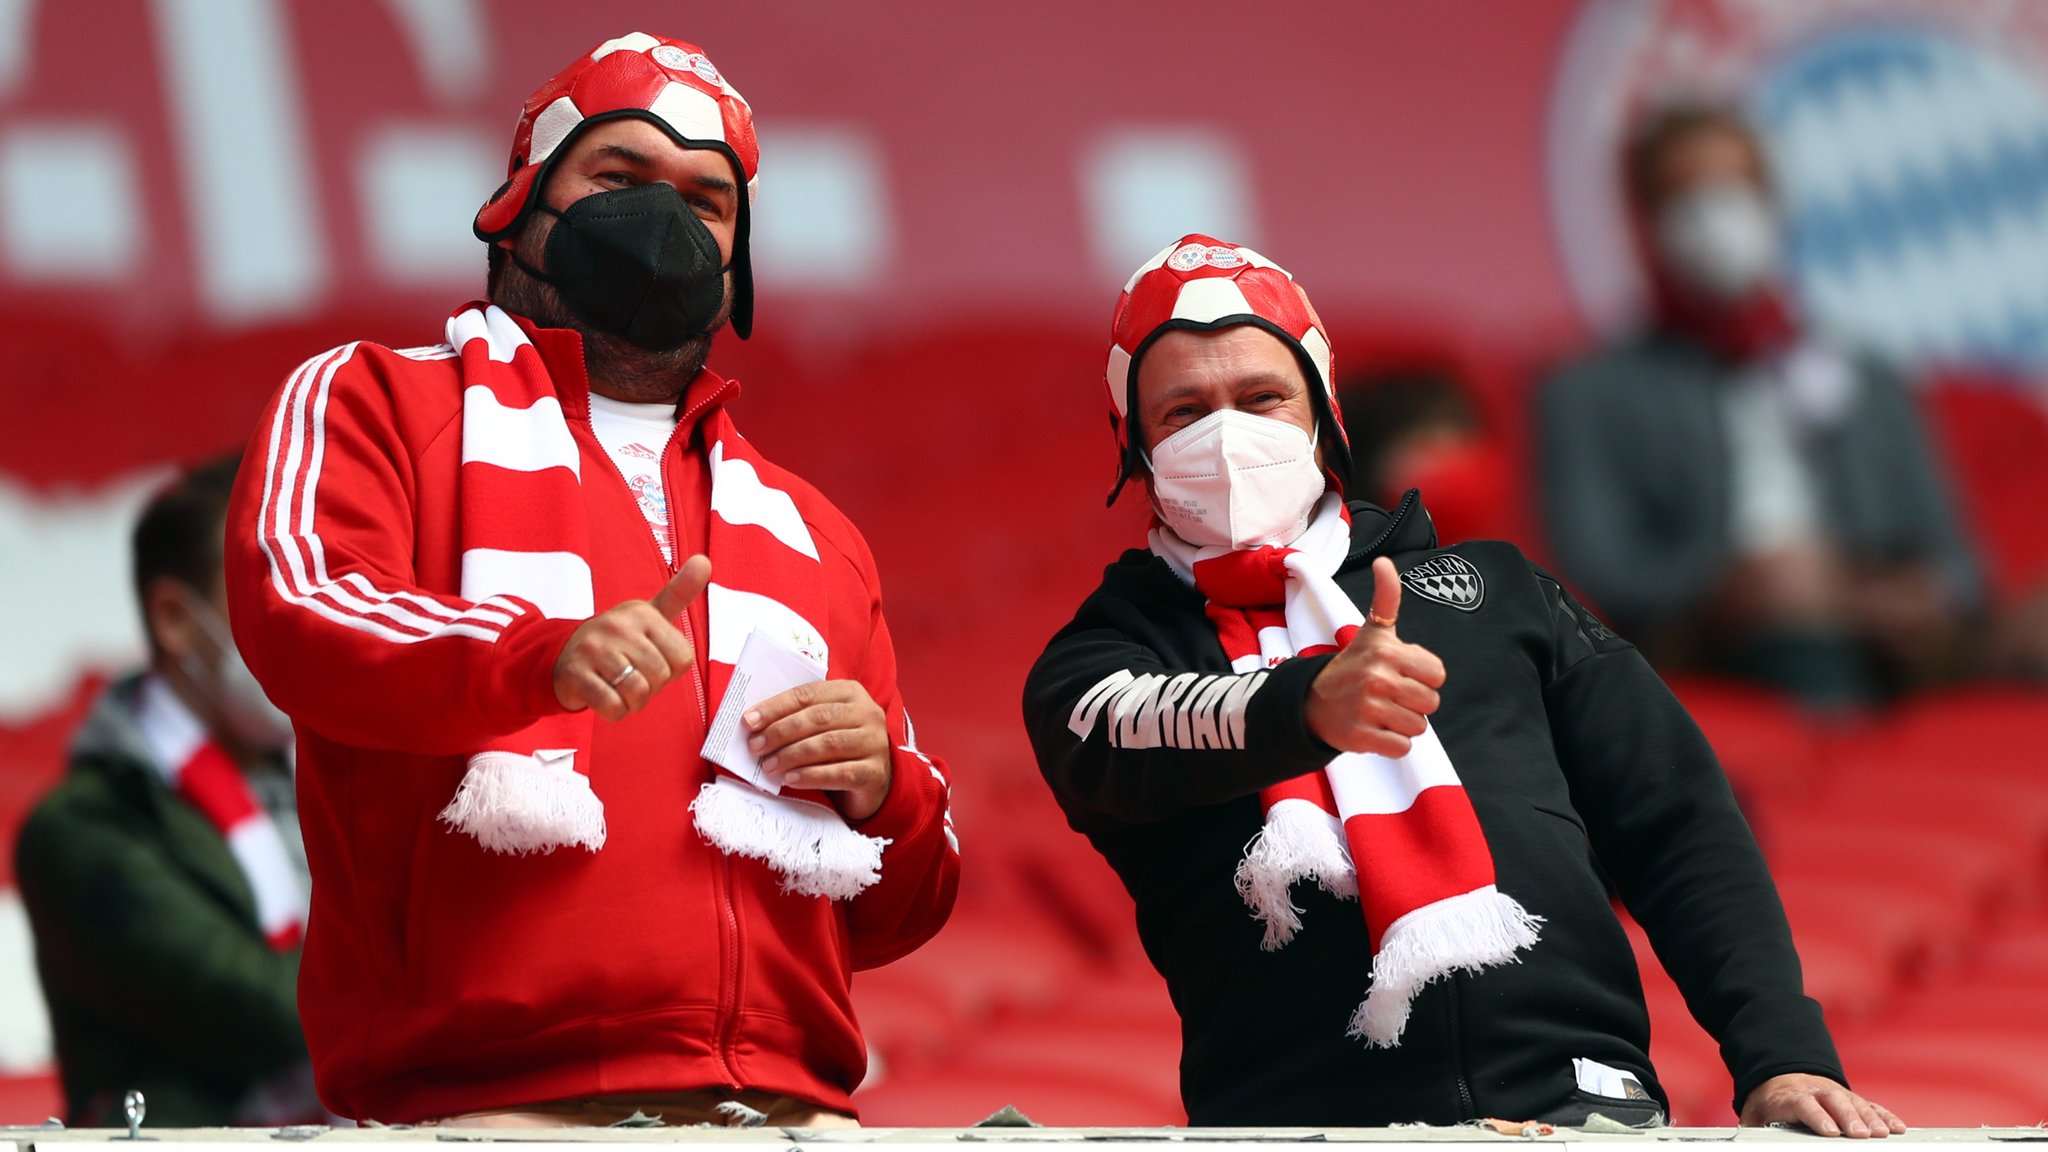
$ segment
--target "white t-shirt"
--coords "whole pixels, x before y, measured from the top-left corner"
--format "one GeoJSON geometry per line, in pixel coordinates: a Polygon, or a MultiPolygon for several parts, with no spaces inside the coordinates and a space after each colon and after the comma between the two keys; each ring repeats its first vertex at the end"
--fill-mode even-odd
{"type": "Polygon", "coordinates": [[[661,458],[678,420],[675,403],[640,404],[620,401],[594,394],[590,395],[590,412],[593,431],[622,475],[666,561],[672,566],[675,561],[671,539],[670,514],[661,471],[661,458]]]}
{"type": "Polygon", "coordinates": [[[1731,462],[1730,532],[1737,549],[1751,554],[1768,552],[1816,535],[1822,528],[1822,494],[1805,443],[1815,431],[1838,424],[1854,399],[1859,385],[1852,366],[1842,356],[1811,343],[1729,382],[1720,397],[1731,462]]]}

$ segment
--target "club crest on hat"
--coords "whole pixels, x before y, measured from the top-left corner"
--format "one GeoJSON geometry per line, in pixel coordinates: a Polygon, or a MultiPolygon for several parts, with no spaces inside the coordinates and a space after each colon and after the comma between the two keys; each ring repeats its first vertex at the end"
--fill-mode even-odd
{"type": "Polygon", "coordinates": [[[1192,271],[1204,265],[1226,269],[1244,266],[1247,262],[1234,248],[1196,243],[1189,243],[1177,249],[1167,260],[1167,266],[1177,271],[1186,272],[1192,271]]]}
{"type": "Polygon", "coordinates": [[[1475,566],[1457,555],[1443,554],[1423,561],[1402,574],[1402,581],[1407,588],[1426,599],[1465,611],[1474,611],[1482,604],[1484,596],[1483,578],[1475,566]]]}
{"type": "Polygon", "coordinates": [[[692,72],[707,83],[717,85],[722,83],[720,73],[708,58],[700,53],[687,52],[673,44],[662,44],[652,49],[649,54],[655,62],[670,70],[692,72]]]}

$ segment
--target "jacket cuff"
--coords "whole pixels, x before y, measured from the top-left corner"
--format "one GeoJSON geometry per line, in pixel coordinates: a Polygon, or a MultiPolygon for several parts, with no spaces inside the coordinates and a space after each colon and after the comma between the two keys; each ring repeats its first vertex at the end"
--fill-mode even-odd
{"type": "Polygon", "coordinates": [[[1823,1077],[1832,1080],[1846,1088],[1853,1088],[1841,1068],[1831,1064],[1815,1062],[1795,1062],[1779,1065],[1774,1065],[1751,1073],[1746,1080],[1736,1080],[1732,1107],[1738,1118],[1749,1096],[1766,1081],[1779,1075],[1796,1074],[1805,1074],[1823,1077]]]}
{"type": "Polygon", "coordinates": [[[553,677],[555,666],[570,637],[584,621],[579,619],[556,619],[536,617],[509,628],[500,641],[507,649],[504,655],[508,676],[509,695],[519,709],[522,725],[538,718],[567,712],[554,692],[553,677]]]}
{"type": "Polygon", "coordinates": [[[938,813],[943,810],[942,785],[923,757],[905,752],[892,744],[890,751],[891,779],[888,793],[875,813],[860,821],[849,821],[849,826],[866,836],[887,838],[893,843],[912,842],[927,834],[938,813]]]}
{"type": "Polygon", "coordinates": [[[1825,1025],[1820,1005],[1805,995],[1761,994],[1739,1011],[1717,1035],[1730,1070],[1736,1110],[1759,1085],[1774,1076],[1791,1073],[1817,1074],[1847,1085],[1841,1061],[1825,1025]]]}
{"type": "Polygon", "coordinates": [[[1303,772],[1326,763],[1340,751],[1324,743],[1308,728],[1305,712],[1307,697],[1315,679],[1336,654],[1289,658],[1270,670],[1268,679],[1251,701],[1246,714],[1246,747],[1251,750],[1287,761],[1303,761],[1303,772]]]}

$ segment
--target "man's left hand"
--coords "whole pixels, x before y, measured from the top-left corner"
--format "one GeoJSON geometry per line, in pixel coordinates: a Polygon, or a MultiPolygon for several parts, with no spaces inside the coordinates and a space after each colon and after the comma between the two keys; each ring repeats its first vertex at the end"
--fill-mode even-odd
{"type": "Polygon", "coordinates": [[[865,820],[880,809],[891,783],[890,750],[885,714],[858,680],[830,680],[803,685],[763,701],[742,717],[750,732],[749,748],[759,761],[764,772],[787,787],[830,791],[844,816],[851,821],[865,820]]]}
{"type": "Polygon", "coordinates": [[[1753,1127],[1779,1123],[1797,1123],[1822,1136],[1875,1137],[1906,1133],[1906,1125],[1889,1110],[1864,1098],[1830,1078],[1794,1073],[1772,1077],[1755,1088],[1744,1103],[1739,1120],[1742,1126],[1753,1127]]]}

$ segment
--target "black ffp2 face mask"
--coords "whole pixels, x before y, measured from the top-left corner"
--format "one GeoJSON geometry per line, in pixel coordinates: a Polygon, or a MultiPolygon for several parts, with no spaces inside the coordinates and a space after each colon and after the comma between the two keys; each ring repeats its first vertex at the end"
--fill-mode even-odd
{"type": "Polygon", "coordinates": [[[537,206],[557,218],[543,249],[545,273],[513,257],[525,272],[554,287],[571,308],[594,327],[653,351],[668,351],[708,332],[725,302],[724,267],[716,238],[670,184],[652,183],[587,195],[560,212],[541,204],[537,206]]]}

